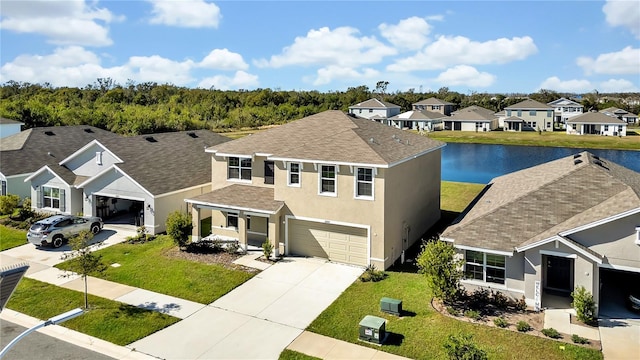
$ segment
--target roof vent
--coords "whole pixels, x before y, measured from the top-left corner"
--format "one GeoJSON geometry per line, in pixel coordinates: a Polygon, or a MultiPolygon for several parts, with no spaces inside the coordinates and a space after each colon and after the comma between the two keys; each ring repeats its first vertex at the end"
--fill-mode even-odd
{"type": "Polygon", "coordinates": [[[149,141],[147,142],[151,142],[154,143],[158,141],[153,137],[151,136],[146,136],[148,137],[145,137],[145,140],[149,141]]]}
{"type": "Polygon", "coordinates": [[[186,134],[192,138],[198,138],[198,135],[193,132],[190,132],[186,134]]]}
{"type": "Polygon", "coordinates": [[[45,135],[50,136],[54,136],[55,134],[54,132],[50,131],[45,131],[45,133],[44,131],[45,135]]]}
{"type": "Polygon", "coordinates": [[[597,160],[600,160],[600,157],[596,155],[592,155],[593,158],[597,160]]]}
{"type": "Polygon", "coordinates": [[[576,154],[572,157],[575,159],[576,159],[582,156],[581,154],[576,154]]]}
{"type": "Polygon", "coordinates": [[[574,161],[574,165],[577,165],[583,162],[583,161],[579,159],[575,159],[574,161]]]}
{"type": "Polygon", "coordinates": [[[602,161],[598,160],[595,160],[594,163],[595,164],[607,170],[609,170],[609,168],[604,165],[602,161]]]}
{"type": "Polygon", "coordinates": [[[84,132],[89,133],[94,133],[94,132],[93,130],[89,128],[86,128],[85,127],[84,132]]]}

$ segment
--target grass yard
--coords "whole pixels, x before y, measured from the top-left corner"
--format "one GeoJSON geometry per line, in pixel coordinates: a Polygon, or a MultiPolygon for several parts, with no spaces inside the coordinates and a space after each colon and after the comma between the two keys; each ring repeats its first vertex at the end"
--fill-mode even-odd
{"type": "MultiPolygon", "coordinates": [[[[216,264],[205,264],[166,256],[167,252],[176,246],[168,236],[163,235],[152,241],[142,244],[132,244],[122,243],[98,251],[107,265],[118,263],[122,266],[115,268],[110,266],[100,277],[104,279],[169,295],[205,304],[209,304],[239,285],[250,279],[253,275],[240,270],[232,270],[216,264]]],[[[68,261],[56,266],[62,269],[68,269],[68,261]]]]}
{"type": "Polygon", "coordinates": [[[27,243],[26,236],[26,231],[21,230],[7,227],[3,225],[0,225],[0,251],[2,251],[15,247],[23,245],[27,243]]]}
{"type": "Polygon", "coordinates": [[[482,184],[465,183],[442,181],[441,184],[441,208],[443,211],[447,211],[459,213],[463,211],[468,205],[482,190],[486,186],[482,184]]]}
{"type": "Polygon", "coordinates": [[[279,355],[279,360],[322,360],[319,358],[311,356],[291,350],[286,349],[279,355]]]}
{"type": "Polygon", "coordinates": [[[432,294],[422,275],[411,273],[388,272],[389,278],[376,283],[356,281],[306,329],[310,331],[349,342],[364,345],[358,339],[358,325],[364,316],[373,315],[387,319],[386,331],[391,333],[386,344],[381,347],[368,345],[373,348],[414,359],[447,359],[443,345],[450,334],[472,334],[475,342],[486,351],[490,359],[602,359],[602,352],[542,338],[501,329],[459,321],[445,316],[434,310],[430,303],[432,294]],[[382,297],[396,298],[403,300],[403,308],[408,314],[401,318],[379,312],[379,302],[382,297]]]}
{"type": "Polygon", "coordinates": [[[605,149],[640,150],[640,130],[636,129],[629,129],[625,137],[602,136],[596,135],[569,135],[564,132],[559,131],[553,132],[543,132],[539,134],[533,131],[529,132],[506,132],[502,131],[480,132],[456,131],[439,131],[428,133],[428,137],[446,142],[472,143],[514,145],[580,148],[605,149]]]}
{"type": "MultiPolygon", "coordinates": [[[[94,296],[89,294],[89,304],[90,310],[78,317],[63,323],[60,325],[119,345],[126,345],[162,329],[180,320],[171,316],[94,296]]],[[[23,278],[6,306],[11,309],[43,320],[84,305],[84,293],[66,289],[42,282],[27,278],[23,278]]]]}

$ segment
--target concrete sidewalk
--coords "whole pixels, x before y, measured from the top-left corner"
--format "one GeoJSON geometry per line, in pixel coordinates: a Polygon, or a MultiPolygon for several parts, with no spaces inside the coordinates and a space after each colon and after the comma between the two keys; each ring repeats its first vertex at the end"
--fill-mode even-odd
{"type": "Polygon", "coordinates": [[[295,351],[319,358],[324,359],[341,359],[364,360],[366,359],[377,360],[387,359],[392,360],[410,360],[407,358],[366,347],[306,331],[304,331],[286,348],[295,351]]]}

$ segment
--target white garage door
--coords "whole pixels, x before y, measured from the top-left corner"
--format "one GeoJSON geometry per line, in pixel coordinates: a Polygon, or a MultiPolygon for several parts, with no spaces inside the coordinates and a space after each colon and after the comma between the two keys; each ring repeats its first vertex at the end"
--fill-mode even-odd
{"type": "Polygon", "coordinates": [[[299,220],[290,220],[289,225],[288,239],[289,253],[297,255],[310,256],[327,258],[332,261],[367,266],[367,229],[299,220]]]}

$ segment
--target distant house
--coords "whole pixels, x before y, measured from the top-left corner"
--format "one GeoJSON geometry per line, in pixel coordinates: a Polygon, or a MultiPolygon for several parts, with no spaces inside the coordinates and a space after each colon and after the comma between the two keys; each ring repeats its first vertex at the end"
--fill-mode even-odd
{"type": "Polygon", "coordinates": [[[633,124],[638,123],[638,116],[625,110],[613,107],[612,107],[601,110],[600,109],[600,113],[617,118],[629,124],[633,124]]]}
{"type": "Polygon", "coordinates": [[[583,152],[537,166],[494,178],[456,221],[442,233],[441,239],[452,243],[464,261],[464,286],[470,290],[478,287],[500,291],[518,300],[524,296],[529,306],[542,306],[550,298],[564,297],[568,306],[570,293],[578,286],[583,286],[592,293],[598,306],[607,300],[607,288],[625,294],[640,282],[640,174],[587,152],[583,152]]]}
{"type": "Polygon", "coordinates": [[[555,124],[565,130],[567,121],[571,118],[582,114],[584,109],[583,105],[577,102],[565,98],[561,98],[548,103],[546,104],[555,108],[555,124]]]}
{"type": "Polygon", "coordinates": [[[525,130],[534,131],[540,130],[545,131],[553,131],[554,111],[554,107],[530,99],[525,100],[505,108],[505,121],[504,131],[521,131],[525,130]]]}
{"type": "Polygon", "coordinates": [[[615,117],[599,112],[589,112],[569,119],[567,123],[566,134],[588,135],[621,136],[626,136],[627,128],[628,123],[615,117]]]}
{"type": "Polygon", "coordinates": [[[349,107],[349,113],[356,116],[376,121],[387,125],[387,119],[400,113],[401,106],[379,100],[374,98],[362,102],[349,107]]]}
{"type": "Polygon", "coordinates": [[[19,133],[22,129],[23,123],[19,121],[4,118],[0,117],[0,139],[15,134],[19,133]]]}
{"type": "Polygon", "coordinates": [[[338,111],[329,110],[235,140],[206,148],[212,166],[210,191],[184,200],[192,206],[194,240],[210,234],[223,238],[237,239],[242,246],[260,245],[268,239],[278,253],[326,258],[334,261],[362,266],[373,265],[380,269],[387,269],[440,218],[441,149],[445,143],[338,111]]]}
{"type": "Polygon", "coordinates": [[[442,114],[425,110],[412,110],[410,111],[399,114],[388,119],[389,125],[401,129],[410,129],[422,131],[426,131],[443,130],[443,123],[442,119],[446,117],[442,114]]]}
{"type": "Polygon", "coordinates": [[[498,118],[493,110],[490,110],[475,105],[453,112],[450,117],[444,119],[444,125],[446,130],[463,131],[488,131],[495,130],[498,126],[498,118]]]}
{"type": "Polygon", "coordinates": [[[419,102],[412,104],[414,110],[425,110],[433,112],[438,112],[444,115],[449,116],[455,109],[455,104],[435,98],[436,97],[432,97],[427,99],[419,101],[419,102]]]}

